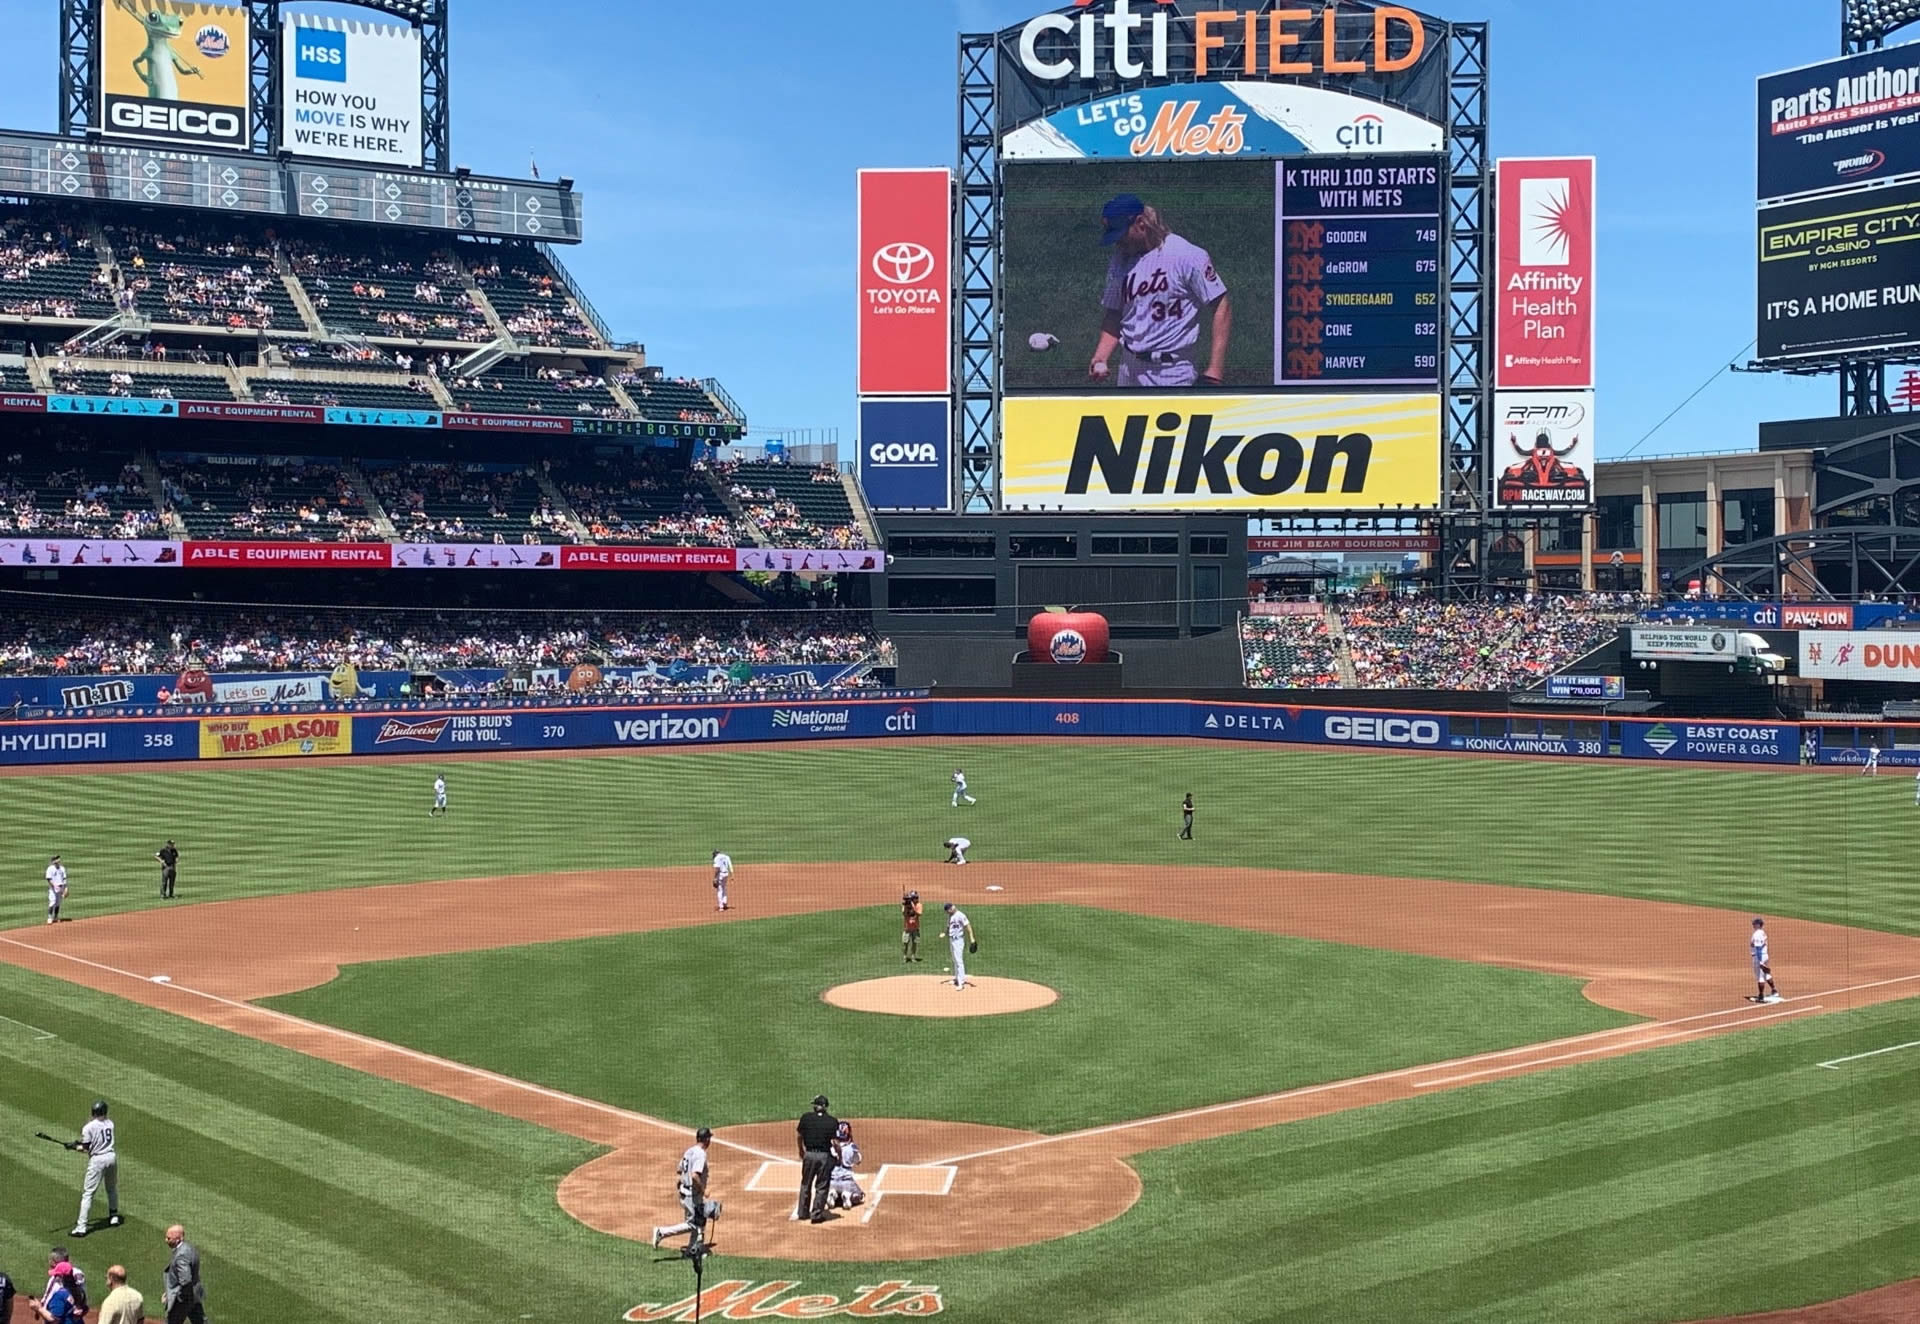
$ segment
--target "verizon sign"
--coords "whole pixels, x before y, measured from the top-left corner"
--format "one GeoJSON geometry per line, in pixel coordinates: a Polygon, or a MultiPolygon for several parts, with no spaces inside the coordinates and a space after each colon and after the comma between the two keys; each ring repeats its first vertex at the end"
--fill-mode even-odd
{"type": "Polygon", "coordinates": [[[1832,630],[1804,630],[1799,634],[1800,674],[1805,677],[1909,683],[1920,683],[1920,632],[1832,630]]]}
{"type": "Polygon", "coordinates": [[[950,254],[951,246],[950,171],[943,169],[867,170],[858,171],[858,226],[857,391],[863,395],[944,396],[950,391],[950,254]]]}
{"type": "Polygon", "coordinates": [[[1584,389],[1594,386],[1594,158],[1502,158],[1497,164],[1497,243],[1495,310],[1495,384],[1498,389],[1584,389]]]}

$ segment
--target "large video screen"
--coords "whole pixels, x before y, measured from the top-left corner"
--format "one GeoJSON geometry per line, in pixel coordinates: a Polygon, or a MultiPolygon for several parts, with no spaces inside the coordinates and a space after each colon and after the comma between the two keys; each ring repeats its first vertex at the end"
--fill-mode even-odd
{"type": "Polygon", "coordinates": [[[1003,387],[1012,393],[1127,389],[1256,391],[1284,387],[1435,386],[1440,376],[1441,158],[1431,155],[1199,162],[1079,161],[1006,165],[1004,172],[1003,387]]]}

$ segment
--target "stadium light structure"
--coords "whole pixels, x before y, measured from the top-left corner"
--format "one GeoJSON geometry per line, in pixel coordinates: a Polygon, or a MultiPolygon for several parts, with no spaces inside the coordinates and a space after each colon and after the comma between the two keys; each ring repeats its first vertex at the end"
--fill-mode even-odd
{"type": "Polygon", "coordinates": [[[1849,52],[1870,49],[1881,45],[1889,34],[1920,20],[1920,0],[1842,0],[1842,39],[1844,48],[1849,52]]]}

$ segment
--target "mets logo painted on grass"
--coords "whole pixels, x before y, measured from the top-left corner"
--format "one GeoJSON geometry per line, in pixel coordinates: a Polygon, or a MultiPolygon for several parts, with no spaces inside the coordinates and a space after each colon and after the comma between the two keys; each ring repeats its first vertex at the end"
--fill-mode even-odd
{"type": "Polygon", "coordinates": [[[893,1280],[858,1288],[858,1295],[849,1300],[827,1294],[789,1295],[801,1286],[797,1281],[779,1280],[757,1283],[747,1280],[727,1280],[669,1304],[643,1304],[626,1311],[621,1320],[633,1322],[693,1321],[697,1319],[730,1320],[911,1317],[941,1314],[945,1306],[939,1286],[915,1285],[906,1280],[893,1280]]]}

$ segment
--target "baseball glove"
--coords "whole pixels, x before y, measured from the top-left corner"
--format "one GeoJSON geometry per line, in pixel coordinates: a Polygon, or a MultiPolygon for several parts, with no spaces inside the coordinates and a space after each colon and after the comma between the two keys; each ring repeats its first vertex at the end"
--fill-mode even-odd
{"type": "Polygon", "coordinates": [[[969,954],[978,954],[979,946],[977,940],[971,943],[969,947],[969,954]]]}

